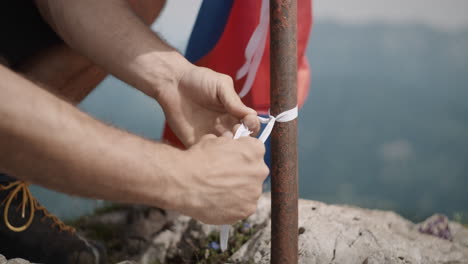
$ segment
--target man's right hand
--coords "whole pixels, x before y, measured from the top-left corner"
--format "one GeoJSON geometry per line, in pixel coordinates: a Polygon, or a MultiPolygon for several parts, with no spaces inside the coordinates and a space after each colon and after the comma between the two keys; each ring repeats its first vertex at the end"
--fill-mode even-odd
{"type": "Polygon", "coordinates": [[[247,217],[255,212],[257,202],[262,190],[262,184],[269,172],[263,160],[265,149],[263,143],[256,138],[246,137],[234,140],[232,134],[219,137],[207,135],[187,150],[180,150],[165,144],[150,141],[109,126],[90,117],[70,104],[58,98],[19,75],[0,65],[0,148],[0,170],[15,176],[16,178],[69,194],[124,203],[144,204],[165,209],[174,209],[209,224],[228,224],[247,217]]]}
{"type": "Polygon", "coordinates": [[[263,183],[270,172],[263,159],[265,151],[264,144],[256,138],[246,137],[235,140],[227,136],[217,137],[213,135],[207,135],[185,152],[186,157],[181,160],[179,165],[182,172],[179,179],[173,179],[178,187],[178,200],[177,210],[196,219],[208,224],[230,224],[248,217],[256,211],[257,202],[262,192],[263,183]]]}

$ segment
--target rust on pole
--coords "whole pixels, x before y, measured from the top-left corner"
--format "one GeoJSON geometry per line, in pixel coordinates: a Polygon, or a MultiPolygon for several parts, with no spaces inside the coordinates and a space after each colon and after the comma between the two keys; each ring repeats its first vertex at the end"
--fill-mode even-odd
{"type": "MultiPolygon", "coordinates": [[[[271,136],[272,158],[271,178],[272,188],[272,198],[271,263],[294,264],[298,263],[298,178],[297,155],[297,119],[289,122],[276,124],[271,136]]],[[[270,0],[270,75],[271,85],[270,89],[271,115],[275,116],[293,108],[297,105],[297,43],[296,38],[297,26],[297,0],[270,0]]]]}

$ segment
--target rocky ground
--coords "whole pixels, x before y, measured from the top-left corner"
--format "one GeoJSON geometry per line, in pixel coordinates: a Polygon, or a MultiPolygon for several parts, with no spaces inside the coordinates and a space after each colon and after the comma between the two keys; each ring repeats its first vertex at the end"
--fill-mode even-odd
{"type": "MultiPolygon", "coordinates": [[[[423,264],[440,263],[468,263],[468,229],[460,224],[448,221],[444,216],[436,215],[419,224],[415,224],[392,212],[357,208],[348,206],[330,205],[314,201],[299,200],[299,262],[304,264],[323,263],[357,263],[361,264],[386,263],[419,263],[423,264]]],[[[203,224],[185,216],[152,208],[142,207],[112,207],[101,210],[95,215],[82,218],[72,223],[91,238],[104,241],[110,253],[111,263],[139,263],[144,264],[171,263],[270,263],[270,200],[267,193],[260,199],[257,213],[246,220],[233,227],[227,252],[221,253],[219,249],[217,227],[203,224]]],[[[6,260],[0,256],[0,263],[30,263],[22,260],[6,260]]]]}

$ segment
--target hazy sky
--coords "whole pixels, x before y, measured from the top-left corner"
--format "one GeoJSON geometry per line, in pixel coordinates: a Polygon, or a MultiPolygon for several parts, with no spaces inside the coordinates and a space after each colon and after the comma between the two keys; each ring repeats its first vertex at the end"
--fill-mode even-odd
{"type": "Polygon", "coordinates": [[[367,23],[375,21],[383,21],[389,23],[406,23],[410,22],[424,24],[445,30],[456,30],[462,28],[468,28],[468,0],[315,0],[314,5],[316,18],[321,19],[325,18],[340,21],[346,23],[367,23]]]}
{"type": "MultiPolygon", "coordinates": [[[[342,23],[371,23],[375,22],[396,23],[413,23],[424,24],[442,30],[451,30],[468,29],[468,0],[314,0],[314,15],[317,22],[324,19],[342,23]]],[[[184,51],[190,33],[200,5],[201,0],[168,0],[166,7],[161,16],[155,24],[153,28],[157,31],[170,43],[180,50],[184,51]]]]}

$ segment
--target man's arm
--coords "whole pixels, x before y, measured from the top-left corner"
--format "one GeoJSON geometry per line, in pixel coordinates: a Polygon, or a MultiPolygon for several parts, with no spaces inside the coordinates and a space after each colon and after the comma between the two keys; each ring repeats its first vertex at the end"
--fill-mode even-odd
{"type": "Polygon", "coordinates": [[[107,71],[152,97],[156,97],[159,89],[175,82],[190,64],[181,54],[161,40],[133,11],[129,3],[125,0],[36,0],[37,5],[43,16],[68,45],[86,56],[107,71]]]}
{"type": "Polygon", "coordinates": [[[235,141],[229,138],[217,138],[213,136],[207,136],[186,152],[166,145],[149,141],[106,125],[90,117],[65,101],[58,98],[4,67],[0,65],[0,167],[0,171],[6,172],[21,179],[63,192],[82,196],[123,202],[144,204],[176,210],[208,223],[225,223],[235,221],[254,213],[256,202],[261,192],[261,183],[269,172],[262,160],[264,151],[263,145],[255,139],[247,138],[235,141]]]}
{"type": "Polygon", "coordinates": [[[106,70],[150,96],[154,98],[161,104],[169,124],[179,138],[188,146],[192,145],[207,133],[214,133],[220,135],[231,130],[234,124],[239,123],[240,118],[254,133],[259,130],[260,125],[256,117],[256,112],[243,104],[234,90],[232,80],[227,76],[201,67],[197,67],[191,64],[180,54],[176,50],[165,43],[153,32],[148,28],[132,10],[126,0],[35,0],[43,16],[62,38],[73,48],[85,55],[106,70]]]}
{"type": "Polygon", "coordinates": [[[24,180],[67,193],[90,197],[134,203],[156,204],[164,207],[167,203],[164,199],[168,185],[167,177],[176,172],[172,166],[175,160],[179,159],[182,151],[146,140],[106,125],[92,118],[65,101],[58,98],[4,67],[0,65],[0,152],[0,170],[24,180]]]}

